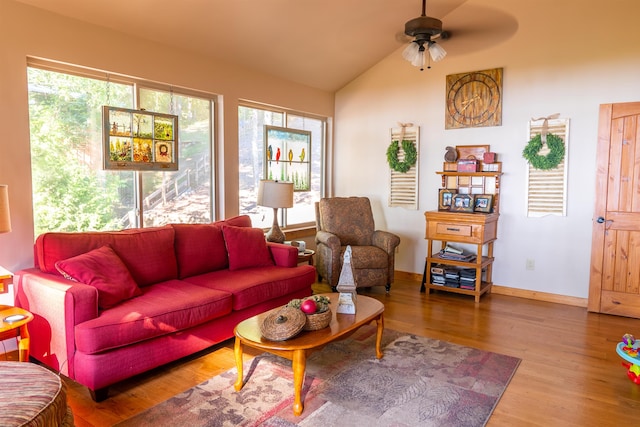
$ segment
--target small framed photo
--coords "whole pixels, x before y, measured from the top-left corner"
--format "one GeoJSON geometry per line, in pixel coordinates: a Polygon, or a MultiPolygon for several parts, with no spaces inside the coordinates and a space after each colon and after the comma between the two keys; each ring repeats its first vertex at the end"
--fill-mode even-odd
{"type": "Polygon", "coordinates": [[[453,197],[458,192],[453,189],[439,189],[439,210],[450,210],[452,205],[453,197]]]}
{"type": "Polygon", "coordinates": [[[455,194],[452,199],[451,211],[462,212],[474,212],[475,203],[474,205],[475,196],[470,194],[455,194]]]}
{"type": "Polygon", "coordinates": [[[474,211],[476,212],[491,213],[493,205],[493,195],[489,194],[482,194],[480,195],[476,195],[474,205],[474,211]]]}

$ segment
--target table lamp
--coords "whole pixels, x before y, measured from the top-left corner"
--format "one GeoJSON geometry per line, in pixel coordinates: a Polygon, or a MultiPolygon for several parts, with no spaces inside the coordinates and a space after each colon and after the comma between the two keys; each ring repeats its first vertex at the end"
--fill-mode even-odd
{"type": "MultiPolygon", "coordinates": [[[[8,189],[8,185],[0,185],[0,233],[6,233],[11,231],[11,226],[9,206],[8,189]]],[[[4,268],[0,266],[0,293],[8,293],[8,285],[12,283],[12,274],[4,268]]]]}
{"type": "Polygon", "coordinates": [[[273,208],[273,223],[271,228],[266,235],[266,240],[272,242],[283,243],[285,240],[285,234],[280,230],[277,219],[277,208],[289,208],[293,207],[293,183],[289,182],[281,182],[269,180],[261,180],[259,184],[257,205],[261,206],[273,208]]]}

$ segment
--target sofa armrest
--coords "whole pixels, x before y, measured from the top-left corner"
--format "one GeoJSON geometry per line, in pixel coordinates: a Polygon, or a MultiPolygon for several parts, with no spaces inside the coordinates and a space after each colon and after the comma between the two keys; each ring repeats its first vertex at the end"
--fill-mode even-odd
{"type": "Polygon", "coordinates": [[[386,231],[376,230],[372,237],[372,244],[382,249],[389,255],[393,255],[396,247],[400,244],[400,238],[396,235],[392,233],[386,231]]]}
{"type": "Polygon", "coordinates": [[[98,316],[98,296],[96,288],[68,280],[62,277],[43,272],[35,268],[18,271],[14,276],[16,305],[25,309],[34,314],[34,319],[28,326],[31,338],[30,345],[30,354],[38,360],[74,379],[73,370],[73,356],[75,352],[75,326],[98,316]]]}
{"type": "Polygon", "coordinates": [[[267,246],[271,252],[272,257],[274,261],[277,266],[290,267],[296,267],[297,265],[298,252],[297,248],[290,245],[283,244],[270,242],[267,242],[267,246]]]}

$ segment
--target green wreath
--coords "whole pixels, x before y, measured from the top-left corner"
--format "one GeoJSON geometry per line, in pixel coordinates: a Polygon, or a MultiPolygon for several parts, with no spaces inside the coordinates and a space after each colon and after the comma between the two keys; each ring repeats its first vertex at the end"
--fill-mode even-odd
{"type": "Polygon", "coordinates": [[[401,144],[405,155],[404,161],[399,161],[398,156],[400,145],[398,141],[392,141],[388,148],[386,153],[388,162],[390,167],[397,172],[406,173],[410,168],[416,164],[417,158],[417,152],[415,144],[411,141],[407,140],[403,140],[401,144]]]}
{"type": "Polygon", "coordinates": [[[548,154],[544,156],[538,154],[543,145],[540,133],[532,138],[524,149],[522,155],[534,168],[541,170],[549,170],[558,166],[563,160],[565,152],[565,145],[561,137],[549,133],[546,137],[547,141],[546,142],[550,150],[548,154]]]}

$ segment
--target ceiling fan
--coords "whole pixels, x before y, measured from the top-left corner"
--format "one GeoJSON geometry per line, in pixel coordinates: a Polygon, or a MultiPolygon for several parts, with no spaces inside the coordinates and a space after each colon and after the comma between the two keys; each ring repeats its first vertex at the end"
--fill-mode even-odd
{"type": "MultiPolygon", "coordinates": [[[[413,65],[420,68],[421,72],[424,68],[426,52],[427,51],[431,60],[437,62],[441,60],[446,56],[446,52],[435,40],[439,38],[444,39],[448,38],[449,34],[442,30],[442,21],[436,18],[426,16],[426,0],[422,0],[422,12],[421,16],[407,21],[405,25],[405,34],[410,37],[414,38],[405,49],[402,54],[404,59],[408,60],[413,65]]],[[[427,68],[430,68],[430,62],[427,68]]]]}

